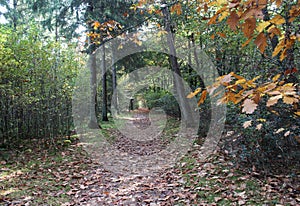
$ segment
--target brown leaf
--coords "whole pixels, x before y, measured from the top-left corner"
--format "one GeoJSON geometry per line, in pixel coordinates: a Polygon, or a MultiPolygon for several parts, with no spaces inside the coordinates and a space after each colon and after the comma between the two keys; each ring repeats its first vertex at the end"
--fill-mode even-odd
{"type": "Polygon", "coordinates": [[[256,19],[254,18],[247,18],[243,24],[242,27],[243,25],[243,31],[244,35],[248,38],[250,38],[254,32],[254,31],[256,27],[256,19]]]}
{"type": "Polygon", "coordinates": [[[265,53],[264,52],[267,46],[267,38],[263,32],[261,32],[257,37],[255,41],[254,42],[259,49],[261,53],[265,53]]]}

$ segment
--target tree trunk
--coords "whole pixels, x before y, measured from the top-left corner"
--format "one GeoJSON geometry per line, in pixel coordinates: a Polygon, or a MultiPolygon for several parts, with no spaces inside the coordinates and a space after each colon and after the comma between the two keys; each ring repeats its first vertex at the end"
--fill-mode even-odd
{"type": "Polygon", "coordinates": [[[108,121],[107,110],[107,76],[106,71],[105,56],[106,58],[105,51],[105,45],[103,45],[102,48],[102,80],[102,121],[108,121]]]}
{"type": "Polygon", "coordinates": [[[89,128],[94,129],[99,128],[97,121],[96,114],[97,96],[96,84],[97,80],[96,73],[96,54],[97,53],[93,52],[89,55],[88,66],[90,70],[90,90],[91,94],[90,99],[90,113],[89,128]]]}
{"type": "Polygon", "coordinates": [[[186,95],[184,90],[184,86],[181,75],[178,62],[176,55],[176,50],[174,42],[174,37],[171,28],[171,19],[169,9],[166,5],[162,10],[164,15],[165,27],[166,31],[168,32],[167,36],[167,40],[169,49],[169,59],[171,64],[171,68],[172,68],[175,74],[173,76],[174,80],[174,84],[178,99],[182,115],[181,117],[183,122],[185,122],[188,127],[193,125],[193,118],[190,118],[194,115],[191,113],[191,109],[187,100],[186,95]]]}
{"type": "Polygon", "coordinates": [[[112,58],[111,56],[112,62],[112,83],[113,97],[113,101],[112,99],[113,104],[114,105],[112,105],[119,115],[118,102],[118,98],[116,89],[117,87],[117,76],[116,71],[115,58],[115,54],[116,46],[114,43],[111,48],[112,48],[112,58]]]}

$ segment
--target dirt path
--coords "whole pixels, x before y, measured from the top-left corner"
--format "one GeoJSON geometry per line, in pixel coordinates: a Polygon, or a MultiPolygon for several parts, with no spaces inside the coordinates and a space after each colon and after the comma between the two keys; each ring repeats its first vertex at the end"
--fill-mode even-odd
{"type": "MultiPolygon", "coordinates": [[[[85,175],[85,176],[73,184],[69,194],[73,196],[73,201],[63,205],[88,205],[92,206],[105,205],[133,205],[131,206],[148,205],[152,206],[161,205],[271,205],[299,205],[300,201],[300,190],[297,178],[283,175],[271,175],[267,177],[253,168],[248,168],[244,171],[240,170],[226,154],[220,148],[208,159],[202,162],[200,157],[199,146],[192,147],[187,158],[183,161],[178,161],[176,167],[164,168],[155,173],[143,174],[123,173],[124,169],[120,167],[120,172],[112,172],[105,167],[101,161],[93,160],[92,167],[85,175]]],[[[166,144],[172,142],[158,136],[153,139],[146,139],[148,133],[141,133],[141,137],[144,141],[137,141],[138,135],[132,138],[113,130],[111,134],[116,137],[113,145],[112,150],[119,151],[119,155],[124,155],[126,160],[128,154],[143,157],[148,157],[164,149],[166,144]]],[[[133,131],[134,127],[142,128],[147,130],[151,125],[147,116],[138,115],[127,119],[124,125],[125,131],[133,131]]],[[[98,156],[112,156],[113,152],[108,150],[106,154],[98,154],[98,156]]],[[[131,167],[134,162],[130,162],[125,167],[131,167]]],[[[120,157],[123,162],[125,158],[120,157]]],[[[167,156],[162,157],[167,159],[167,156]]]]}
{"type": "MultiPolygon", "coordinates": [[[[76,205],[153,205],[173,205],[175,201],[184,203],[184,205],[192,203],[189,201],[193,199],[193,195],[187,190],[182,187],[183,179],[181,175],[177,175],[181,172],[171,168],[162,170],[157,173],[149,173],[149,175],[119,174],[107,170],[100,163],[95,165],[88,175],[77,185],[81,190],[76,191],[74,203],[76,205]]],[[[147,135],[151,137],[151,133],[159,133],[159,131],[155,131],[155,129],[151,128],[151,123],[147,114],[137,114],[130,118],[126,119],[125,125],[123,130],[125,135],[119,132],[113,131],[111,135],[117,136],[113,145],[116,150],[133,155],[142,157],[151,155],[163,149],[168,142],[166,139],[162,140],[159,135],[154,138],[148,139],[147,135]],[[126,132],[132,131],[135,127],[144,132],[136,133],[136,135],[132,137],[126,136],[126,132]],[[137,138],[144,140],[139,142],[137,138]]]]}

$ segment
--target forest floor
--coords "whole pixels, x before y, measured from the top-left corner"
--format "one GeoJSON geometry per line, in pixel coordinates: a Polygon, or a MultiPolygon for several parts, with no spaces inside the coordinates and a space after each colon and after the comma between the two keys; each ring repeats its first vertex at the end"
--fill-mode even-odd
{"type": "MultiPolygon", "coordinates": [[[[234,158],[230,155],[221,141],[215,152],[205,161],[200,161],[199,154],[199,145],[195,144],[185,156],[174,166],[148,176],[142,175],[129,175],[113,173],[107,169],[89,153],[85,151],[76,137],[62,140],[61,138],[48,141],[36,140],[24,141],[13,149],[0,148],[0,205],[126,205],[257,205],[300,205],[300,181],[299,164],[295,164],[287,173],[266,173],[250,165],[247,167],[237,164],[234,158]]],[[[156,151],[158,145],[164,142],[154,143],[149,146],[133,144],[108,124],[103,124],[102,128],[108,137],[114,136],[117,148],[131,150],[136,153],[148,151],[156,151]]],[[[171,136],[175,134],[171,132],[175,127],[176,121],[172,122],[167,131],[162,135],[171,136]]],[[[145,126],[145,122],[138,123],[145,126]]],[[[134,121],[133,118],[126,121],[134,121]]]]}

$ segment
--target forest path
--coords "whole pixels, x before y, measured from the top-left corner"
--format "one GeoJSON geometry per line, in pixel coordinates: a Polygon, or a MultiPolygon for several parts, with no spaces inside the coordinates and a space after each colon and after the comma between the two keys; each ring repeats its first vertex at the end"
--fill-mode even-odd
{"type": "MultiPolygon", "coordinates": [[[[100,163],[94,163],[93,169],[89,171],[89,174],[78,183],[80,189],[75,193],[74,205],[153,205],[173,205],[175,201],[182,201],[184,205],[192,203],[189,201],[194,199],[192,194],[182,186],[184,182],[179,170],[172,168],[166,168],[154,173],[149,173],[148,175],[116,173],[108,170],[100,163]]],[[[123,134],[115,130],[110,130],[110,135],[114,136],[113,150],[117,150],[125,153],[129,153],[132,155],[144,157],[160,151],[168,141],[160,138],[161,134],[151,127],[153,120],[150,123],[149,114],[145,113],[136,113],[131,117],[123,118],[123,134]],[[133,132],[134,128],[138,128],[141,132],[134,136],[127,136],[126,132],[133,132]],[[159,133],[152,139],[146,139],[153,133],[159,133]],[[139,137],[142,141],[137,140],[139,137]]],[[[91,156],[97,157],[98,153],[91,156]]]]}

